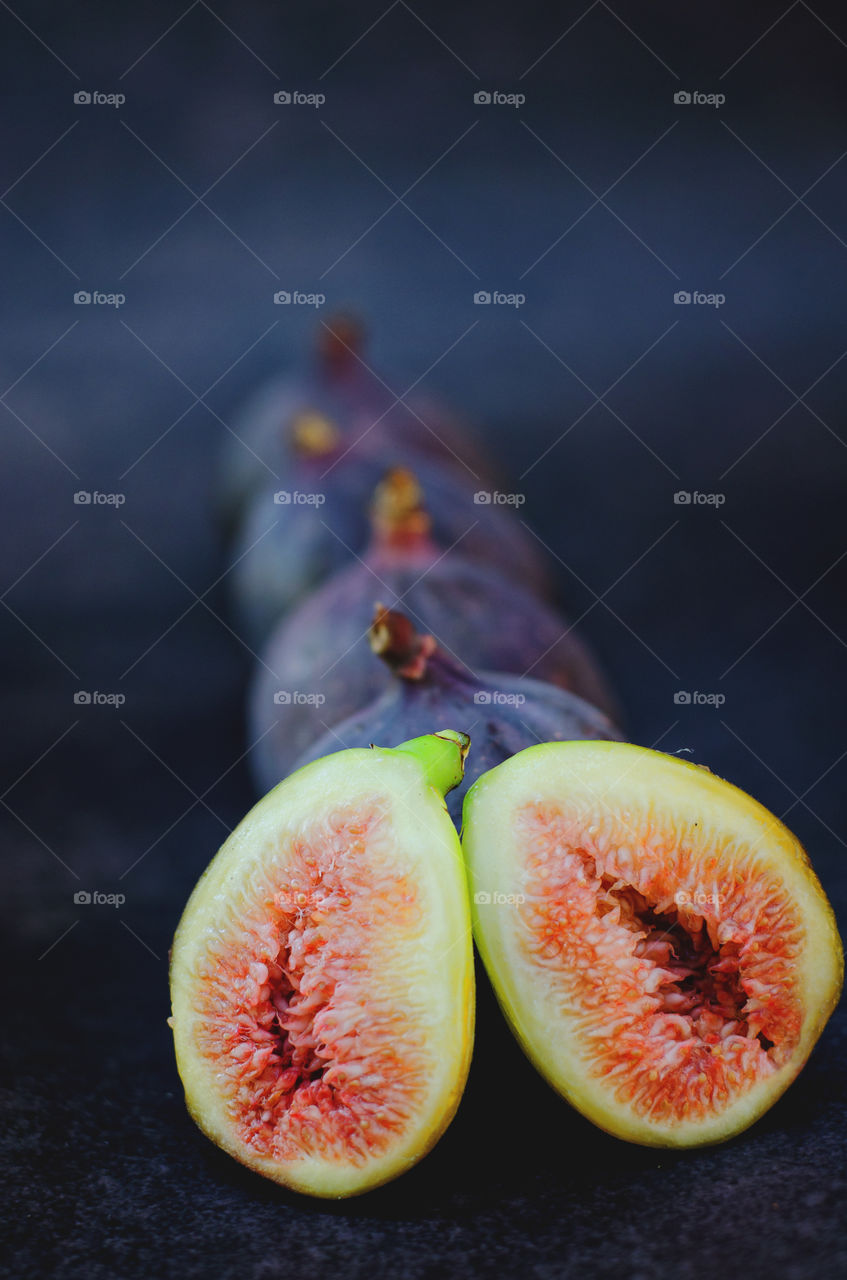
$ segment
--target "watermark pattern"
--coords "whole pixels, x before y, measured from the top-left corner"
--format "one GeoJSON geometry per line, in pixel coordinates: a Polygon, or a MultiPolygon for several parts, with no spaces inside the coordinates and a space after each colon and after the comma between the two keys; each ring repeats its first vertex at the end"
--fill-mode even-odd
{"type": "Polygon", "coordinates": [[[713,506],[718,509],[726,502],[726,495],[722,493],[707,493],[699,491],[689,491],[679,490],[674,493],[673,500],[675,505],[713,506]]]}
{"type": "Polygon", "coordinates": [[[524,705],[527,697],[518,693],[511,693],[495,690],[478,690],[474,695],[473,700],[476,705],[505,705],[518,707],[524,705]]]}
{"type": "Polygon", "coordinates": [[[273,93],[273,100],[276,105],[303,105],[312,107],[317,109],[324,105],[327,97],[322,93],[308,93],[296,90],[278,90],[273,93]]]}
{"type": "Polygon", "coordinates": [[[310,493],[309,492],[280,490],[275,492],[273,499],[275,505],[288,505],[321,507],[326,501],[326,495],[318,492],[310,493]]]}
{"type": "Polygon", "coordinates": [[[274,292],[273,299],[275,305],[298,305],[318,308],[324,305],[326,301],[326,294],[319,292],[307,292],[295,290],[278,290],[274,292]]]}
{"type": "Polygon", "coordinates": [[[719,906],[723,897],[718,893],[698,889],[693,891],[679,890],[674,895],[674,902],[678,907],[689,906],[719,906]]]}
{"type": "Polygon", "coordinates": [[[679,290],[674,293],[673,298],[674,305],[690,305],[711,306],[718,309],[727,301],[724,293],[706,293],[702,291],[679,290]]]}
{"type": "Polygon", "coordinates": [[[79,290],[74,293],[73,300],[75,305],[88,305],[111,306],[118,309],[126,303],[126,296],[121,292],[111,293],[95,290],[79,290]]]}
{"type": "Polygon", "coordinates": [[[105,105],[118,108],[124,105],[127,97],[122,93],[105,93],[101,91],[93,91],[79,90],[73,93],[73,102],[77,105],[105,105]]]}
{"type": "Polygon", "coordinates": [[[725,695],[718,693],[707,693],[699,691],[679,690],[673,694],[673,701],[675,705],[706,705],[718,708],[724,705],[726,700],[725,695]]]}
{"type": "Polygon", "coordinates": [[[74,493],[73,498],[74,505],[113,506],[117,508],[123,506],[126,500],[126,495],[122,493],[107,493],[99,491],[91,491],[79,490],[74,493]]]}
{"type": "Polygon", "coordinates": [[[310,899],[308,894],[302,891],[295,891],[290,888],[284,888],[274,893],[274,905],[280,909],[296,913],[301,912],[309,905],[310,899]]]}
{"type": "Polygon", "coordinates": [[[108,693],[97,691],[78,690],[73,697],[74,704],[78,706],[92,705],[101,706],[111,706],[117,708],[121,707],[125,704],[126,696],[120,693],[108,693]]]}
{"type": "Polygon", "coordinates": [[[526,502],[526,495],[518,492],[509,493],[505,492],[480,490],[475,492],[473,500],[475,505],[495,505],[512,506],[519,508],[526,502]]]}
{"type": "Polygon", "coordinates": [[[527,97],[522,93],[509,93],[498,90],[476,90],[473,95],[474,105],[503,105],[517,109],[524,105],[527,97]]]}
{"type": "Polygon", "coordinates": [[[722,93],[706,93],[696,90],[691,91],[679,90],[673,93],[674,105],[705,105],[716,109],[722,107],[726,101],[726,96],[722,93]]]}
{"type": "Polygon", "coordinates": [[[322,693],[285,690],[275,690],[273,697],[274,705],[306,705],[318,707],[323,706],[327,699],[322,693]]]}
{"type": "Polygon", "coordinates": [[[476,891],[473,900],[476,905],[509,906],[520,906],[527,900],[522,893],[508,894],[500,892],[482,891],[476,891]]]}
{"type": "Polygon", "coordinates": [[[522,293],[508,293],[501,291],[478,290],[474,294],[473,300],[475,305],[494,305],[511,306],[519,309],[526,301],[526,295],[522,293]]]}
{"type": "Polygon", "coordinates": [[[106,905],[120,908],[126,901],[125,895],[121,893],[106,893],[96,890],[91,891],[79,890],[73,893],[73,901],[75,905],[106,905]]]}

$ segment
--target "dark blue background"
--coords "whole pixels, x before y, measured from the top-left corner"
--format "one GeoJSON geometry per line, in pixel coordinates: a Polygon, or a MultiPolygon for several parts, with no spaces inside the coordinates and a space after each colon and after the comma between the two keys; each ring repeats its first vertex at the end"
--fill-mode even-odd
{"type": "Polygon", "coordinates": [[[715,1151],[662,1154],[609,1140],[554,1098],[520,1056],[483,993],[477,1057],[459,1117],[432,1156],[395,1186],[343,1206],[304,1203],[240,1169],[199,1136],[184,1109],[167,1027],[167,948],[196,875],[250,803],[240,705],[250,657],[226,624],[222,550],[211,501],[216,453],[240,401],[260,380],[305,358],[316,317],[272,302],[275,289],[323,290],[328,306],[354,304],[371,319],[375,359],[399,394],[417,379],[471,416],[528,498],[522,514],[559,558],[561,596],[617,680],[634,739],[707,762],[785,817],[807,847],[844,923],[845,446],[847,228],[846,19],[838,4],[548,5],[261,5],[193,5],[22,4],[0,10],[4,89],[2,402],[4,537],[2,541],[4,952],[11,983],[3,1035],[9,1081],[3,1136],[12,1207],[12,1274],[62,1277],[349,1275],[612,1276],[844,1274],[844,1017],[837,1013],[798,1085],[752,1132],[715,1151]],[[522,309],[473,306],[476,289],[526,293],[522,309]],[[121,310],[73,305],[76,289],[126,293],[121,310]],[[125,493],[122,509],[74,506],[78,489],[125,493]],[[124,693],[123,708],[74,706],[76,689],[124,693]],[[73,904],[78,889],[125,893],[121,909],[73,904]],[[277,89],[326,94],[321,109],[273,104],[277,89]],[[673,305],[678,289],[726,294],[722,308],[673,305]],[[678,689],[724,694],[722,708],[674,705],[678,689]],[[522,107],[474,105],[478,89],[525,94],[522,107]],[[721,508],[674,505],[678,489],[725,495],[721,508]],[[126,94],[121,108],[73,104],[77,90],[126,94]],[[674,105],[677,90],[726,94],[722,107],[674,105]]]}

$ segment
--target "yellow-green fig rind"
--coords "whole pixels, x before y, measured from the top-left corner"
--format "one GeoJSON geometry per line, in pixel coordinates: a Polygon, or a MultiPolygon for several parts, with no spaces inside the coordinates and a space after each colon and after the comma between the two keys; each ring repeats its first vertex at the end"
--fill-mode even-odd
{"type": "MultiPolygon", "coordinates": [[[[402,751],[378,748],[343,751],[308,765],[283,781],[251,810],[232,833],[199,880],[184,911],[174,939],[171,964],[172,1027],[179,1073],[183,1082],[188,1110],[201,1130],[222,1149],[253,1170],[293,1190],[318,1197],[337,1198],[357,1195],[386,1183],[417,1163],[432,1147],[450,1123],[462,1095],[470,1063],[474,1024],[474,984],[470,921],[461,848],[441,792],[459,779],[468,741],[465,735],[454,735],[455,761],[448,760],[450,739],[439,734],[439,741],[405,743],[402,751]],[[409,1122],[388,1148],[359,1163],[311,1152],[284,1163],[253,1150],[238,1131],[216,1078],[215,1064],[201,1050],[201,993],[211,948],[234,915],[250,904],[269,873],[284,872],[292,845],[327,806],[360,795],[371,798],[388,813],[393,838],[414,883],[424,922],[403,952],[401,977],[393,972],[391,981],[405,983],[421,1013],[415,1030],[431,1062],[425,1093],[409,1122]]],[[[361,943],[366,949],[371,942],[365,930],[361,943]]],[[[368,1007],[362,1008],[361,1019],[368,1021],[368,1007]]]]}
{"type": "Polygon", "coordinates": [[[843,977],[843,952],[832,909],[799,842],[779,820],[750,796],[702,767],[656,751],[616,742],[576,741],[532,746],[479,778],[466,797],[463,814],[463,846],[468,873],[475,940],[504,1013],[526,1054],[549,1083],[591,1121],[615,1136],[644,1145],[684,1147],[724,1141],[756,1121],[786,1089],[801,1070],[839,998],[843,977]],[[573,1010],[562,1011],[554,996],[550,974],[527,955],[521,909],[514,902],[524,888],[522,848],[515,832],[515,815],[524,804],[554,802],[586,824],[586,830],[614,821],[629,825],[634,847],[641,829],[664,832],[690,842],[707,836],[707,848],[721,849],[716,882],[732,874],[734,851],[749,857],[769,885],[782,885],[802,924],[803,945],[794,962],[803,1015],[798,1041],[787,1061],[765,1079],[757,1080],[726,1106],[711,1113],[665,1119],[638,1114],[592,1073],[593,1060],[585,1054],[573,1010]]]}

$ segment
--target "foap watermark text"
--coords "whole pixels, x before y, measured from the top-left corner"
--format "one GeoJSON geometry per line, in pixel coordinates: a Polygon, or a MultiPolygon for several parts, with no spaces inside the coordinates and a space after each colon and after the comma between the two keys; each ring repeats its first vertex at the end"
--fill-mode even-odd
{"type": "Polygon", "coordinates": [[[673,100],[675,105],[709,106],[716,109],[722,107],[726,101],[726,96],[721,93],[707,93],[697,90],[691,91],[679,90],[673,93],[673,100]]]}
{"type": "Polygon", "coordinates": [[[326,295],[321,292],[307,292],[296,290],[277,290],[272,297],[275,305],[303,305],[318,308],[324,305],[326,301],[326,295]]]}
{"type": "Polygon", "coordinates": [[[118,309],[126,303],[126,296],[121,292],[111,293],[95,290],[79,290],[74,293],[73,301],[75,305],[110,306],[118,309]]]}
{"type": "Polygon", "coordinates": [[[73,700],[74,704],[80,706],[87,705],[121,707],[125,704],[126,698],[124,694],[118,693],[109,693],[95,690],[95,691],[80,690],[74,693],[73,700]]]}
{"type": "Polygon", "coordinates": [[[479,690],[473,695],[473,700],[476,705],[505,705],[518,707],[524,705],[526,701],[525,695],[495,690],[479,690]]]}
{"type": "Polygon", "coordinates": [[[107,493],[99,491],[85,491],[81,490],[75,492],[73,496],[74,505],[113,506],[117,508],[123,506],[126,500],[126,495],[122,493],[107,493]]]}
{"type": "Polygon", "coordinates": [[[707,293],[697,290],[679,290],[674,293],[673,300],[675,305],[710,306],[718,309],[727,301],[724,293],[707,293]]]}
{"type": "Polygon", "coordinates": [[[720,906],[721,896],[718,892],[708,892],[704,890],[696,889],[692,891],[681,890],[674,893],[674,902],[678,907],[687,906],[701,907],[706,906],[720,906]]]}
{"type": "Polygon", "coordinates": [[[101,91],[91,91],[79,90],[73,93],[74,105],[106,105],[117,109],[125,104],[126,98],[123,93],[105,93],[101,91]]]}
{"type": "Polygon", "coordinates": [[[476,905],[507,906],[519,906],[526,902],[525,895],[518,893],[511,894],[493,891],[476,891],[473,900],[476,905]]]}
{"type": "Polygon", "coordinates": [[[510,93],[498,90],[476,90],[473,95],[474,105],[486,105],[507,106],[517,109],[525,104],[526,98],[523,93],[510,93]]]}
{"type": "Polygon", "coordinates": [[[519,309],[527,301],[524,293],[508,293],[501,291],[478,290],[474,294],[473,300],[475,305],[490,305],[511,306],[519,309]]]}
{"type": "Polygon", "coordinates": [[[709,493],[697,491],[676,491],[673,498],[674,504],[679,505],[712,506],[719,508],[726,502],[726,495],[722,493],[709,493]]]}
{"type": "Polygon", "coordinates": [[[275,491],[274,496],[274,505],[312,506],[319,507],[325,504],[326,495],[322,493],[311,493],[299,491],[275,491]]]}
{"type": "Polygon", "coordinates": [[[708,693],[699,691],[679,690],[673,694],[673,701],[675,705],[685,705],[712,706],[716,708],[723,706],[726,700],[725,695],[718,693],[708,693]]]}
{"type": "Polygon", "coordinates": [[[99,891],[77,890],[73,895],[74,905],[106,905],[118,908],[125,904],[126,898],[123,893],[106,893],[99,891]]]}
{"type": "Polygon", "coordinates": [[[303,105],[318,109],[326,103],[326,96],[322,93],[308,93],[296,90],[278,90],[273,93],[273,100],[276,105],[303,105]]]}
{"type": "Polygon", "coordinates": [[[520,507],[526,502],[526,496],[522,493],[509,493],[498,491],[476,491],[474,495],[474,505],[500,505],[520,507]]]}

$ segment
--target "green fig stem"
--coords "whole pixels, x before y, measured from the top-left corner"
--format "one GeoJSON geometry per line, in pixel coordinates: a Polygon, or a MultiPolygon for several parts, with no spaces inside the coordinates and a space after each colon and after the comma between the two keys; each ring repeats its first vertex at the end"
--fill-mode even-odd
{"type": "Polygon", "coordinates": [[[464,764],[471,742],[469,735],[460,731],[444,730],[440,732],[425,735],[400,744],[394,750],[412,755],[423,769],[427,782],[443,796],[461,783],[464,775],[464,764]]]}

